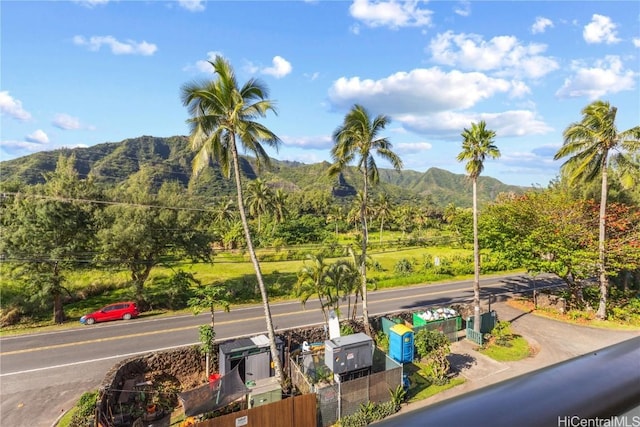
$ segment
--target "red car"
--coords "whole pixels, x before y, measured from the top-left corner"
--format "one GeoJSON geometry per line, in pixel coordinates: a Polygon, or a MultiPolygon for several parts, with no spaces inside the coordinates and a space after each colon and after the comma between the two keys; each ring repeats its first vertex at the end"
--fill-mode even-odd
{"type": "Polygon", "coordinates": [[[130,301],[128,302],[120,302],[108,305],[97,311],[83,316],[79,319],[81,323],[90,325],[94,323],[98,322],[122,319],[124,320],[128,320],[132,318],[138,317],[139,313],[136,303],[130,301]]]}

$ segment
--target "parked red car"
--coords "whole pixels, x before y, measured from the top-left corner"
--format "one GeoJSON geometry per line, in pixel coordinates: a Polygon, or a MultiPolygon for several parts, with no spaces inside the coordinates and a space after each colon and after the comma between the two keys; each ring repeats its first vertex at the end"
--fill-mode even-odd
{"type": "Polygon", "coordinates": [[[81,323],[90,325],[94,323],[98,322],[122,319],[124,320],[128,320],[132,318],[138,317],[139,313],[137,306],[135,302],[127,301],[129,302],[120,302],[108,305],[95,312],[82,316],[80,320],[81,323]]]}

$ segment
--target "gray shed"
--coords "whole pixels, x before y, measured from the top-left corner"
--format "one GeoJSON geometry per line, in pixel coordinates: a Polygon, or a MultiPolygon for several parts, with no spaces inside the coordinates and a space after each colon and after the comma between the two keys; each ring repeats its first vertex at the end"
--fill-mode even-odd
{"type": "MultiPolygon", "coordinates": [[[[246,383],[274,376],[275,374],[273,367],[268,338],[264,334],[249,338],[240,338],[219,344],[219,373],[223,376],[237,366],[240,377],[246,383]]],[[[281,339],[276,337],[276,345],[281,361],[284,360],[283,353],[284,344],[281,339]]]]}

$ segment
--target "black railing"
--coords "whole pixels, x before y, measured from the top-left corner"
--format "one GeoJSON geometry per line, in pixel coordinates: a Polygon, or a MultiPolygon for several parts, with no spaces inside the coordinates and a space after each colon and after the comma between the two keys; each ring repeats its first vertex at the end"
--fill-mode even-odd
{"type": "Polygon", "coordinates": [[[533,427],[614,426],[640,426],[640,336],[605,348],[435,404],[389,418],[374,424],[377,427],[401,426],[408,427],[441,426],[472,427],[482,426],[503,427],[527,426],[533,427]]]}

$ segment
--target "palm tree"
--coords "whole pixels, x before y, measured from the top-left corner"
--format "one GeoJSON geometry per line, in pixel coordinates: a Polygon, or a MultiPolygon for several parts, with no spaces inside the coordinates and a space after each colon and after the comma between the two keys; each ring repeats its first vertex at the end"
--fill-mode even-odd
{"type": "Polygon", "coordinates": [[[380,237],[379,235],[380,242],[381,247],[382,245],[382,234],[383,232],[385,219],[391,215],[393,210],[393,203],[387,193],[383,192],[379,193],[377,198],[375,201],[375,208],[374,210],[376,215],[380,221],[380,237]]]}
{"type": "Polygon", "coordinates": [[[258,234],[261,230],[261,220],[262,216],[270,211],[273,205],[272,201],[273,197],[271,189],[266,184],[264,180],[258,178],[255,180],[250,182],[247,186],[247,206],[251,215],[256,217],[258,221],[258,234]]]}
{"type": "Polygon", "coordinates": [[[278,188],[273,195],[272,200],[273,213],[274,217],[276,223],[279,224],[283,223],[289,215],[288,204],[288,194],[284,192],[281,188],[278,188]]]}
{"type": "Polygon", "coordinates": [[[478,238],[477,184],[477,180],[484,168],[484,162],[487,157],[496,158],[500,158],[500,151],[494,144],[493,140],[496,135],[495,131],[487,129],[485,121],[481,121],[477,124],[472,122],[470,129],[465,128],[461,135],[463,139],[462,150],[457,157],[458,162],[467,161],[465,168],[472,181],[473,202],[474,276],[474,331],[480,332],[480,262],[478,238]]]}
{"type": "Polygon", "coordinates": [[[324,257],[320,255],[307,254],[305,263],[299,271],[297,275],[297,280],[294,286],[295,295],[301,298],[302,305],[305,306],[307,301],[311,296],[316,295],[319,301],[325,323],[328,327],[328,318],[326,310],[329,304],[326,300],[328,283],[328,277],[329,265],[324,262],[324,257]]]}
{"type": "Polygon", "coordinates": [[[609,286],[606,268],[606,258],[605,249],[606,237],[605,233],[608,184],[608,170],[609,162],[617,164],[625,171],[629,171],[634,163],[632,157],[633,153],[640,149],[640,125],[619,133],[615,124],[617,108],[611,106],[607,101],[598,100],[585,107],[582,111],[583,117],[581,121],[570,124],[563,132],[564,141],[562,146],[554,156],[555,160],[568,156],[572,156],[562,166],[563,171],[568,173],[570,184],[580,180],[590,182],[601,176],[601,187],[599,221],[598,265],[600,289],[600,299],[596,317],[600,319],[606,319],[606,306],[609,286]]]}
{"type": "Polygon", "coordinates": [[[243,199],[237,142],[247,151],[254,154],[258,163],[269,165],[269,158],[261,143],[277,148],[281,141],[273,132],[255,120],[266,116],[269,111],[275,112],[274,103],[268,99],[268,89],[257,79],[251,79],[239,88],[233,69],[224,58],[217,56],[211,64],[217,79],[185,84],[181,90],[183,104],[188,108],[191,118],[187,121],[191,129],[190,141],[192,150],[197,152],[194,161],[194,175],[198,175],[210,162],[211,158],[217,160],[223,173],[229,178],[233,169],[236,187],[238,208],[249,254],[254,268],[262,299],[271,352],[276,376],[283,380],[282,367],[275,341],[275,335],[267,293],[260,267],[253,245],[243,199]]]}
{"type": "Polygon", "coordinates": [[[371,329],[368,316],[367,295],[366,288],[367,284],[366,271],[366,253],[368,238],[368,233],[366,221],[369,185],[376,185],[379,181],[378,169],[374,157],[374,153],[389,161],[396,170],[401,170],[403,161],[392,151],[392,145],[387,138],[379,138],[379,133],[384,130],[390,120],[387,116],[379,115],[372,120],[365,107],[355,104],[345,117],[342,125],[334,131],[333,136],[335,143],[331,150],[331,155],[334,163],[329,167],[329,176],[336,176],[348,165],[356,159],[358,169],[363,175],[362,202],[360,206],[360,220],[363,234],[362,239],[362,256],[359,268],[361,277],[363,309],[363,319],[365,330],[371,336],[371,329]]]}

